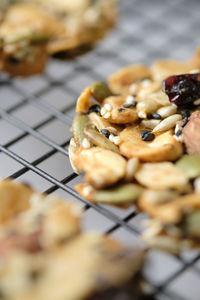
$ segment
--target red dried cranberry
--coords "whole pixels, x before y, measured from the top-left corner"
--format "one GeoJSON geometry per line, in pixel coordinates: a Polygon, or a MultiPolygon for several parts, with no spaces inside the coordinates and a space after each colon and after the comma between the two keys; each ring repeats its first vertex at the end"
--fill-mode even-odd
{"type": "Polygon", "coordinates": [[[200,73],[195,73],[197,74],[187,74],[177,75],[171,76],[164,80],[163,83],[164,89],[166,94],[168,95],[170,102],[174,103],[179,106],[183,106],[189,104],[191,104],[200,97],[200,73]]]}

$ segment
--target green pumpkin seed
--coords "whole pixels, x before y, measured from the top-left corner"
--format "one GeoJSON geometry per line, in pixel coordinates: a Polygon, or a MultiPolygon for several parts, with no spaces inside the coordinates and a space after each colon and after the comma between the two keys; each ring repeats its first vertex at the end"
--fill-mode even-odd
{"type": "Polygon", "coordinates": [[[134,184],[126,184],[122,185],[113,189],[107,190],[102,190],[95,192],[94,199],[95,201],[103,203],[122,204],[135,201],[141,194],[143,190],[143,188],[138,185],[134,184]]]}
{"type": "Polygon", "coordinates": [[[184,155],[183,157],[176,162],[176,166],[190,179],[195,178],[199,176],[200,176],[200,156],[198,155],[184,155]]]}
{"type": "Polygon", "coordinates": [[[198,211],[194,211],[191,213],[186,217],[185,226],[186,226],[185,229],[188,234],[198,237],[200,237],[200,211],[196,210],[198,211]]]}
{"type": "Polygon", "coordinates": [[[79,144],[81,144],[83,140],[85,137],[84,130],[87,125],[88,121],[88,116],[86,115],[80,114],[78,115],[74,118],[74,120],[72,126],[72,131],[74,135],[74,137],[78,139],[79,144]]]}
{"type": "Polygon", "coordinates": [[[112,93],[109,88],[107,84],[103,82],[96,82],[92,84],[91,89],[92,96],[98,101],[101,103],[104,99],[112,95],[112,93]]]}
{"type": "Polygon", "coordinates": [[[21,31],[23,32],[15,32],[5,37],[5,42],[8,43],[16,43],[21,41],[24,40],[28,41],[32,43],[42,43],[47,41],[48,40],[48,36],[45,34],[41,32],[25,32],[21,31]]]}
{"type": "Polygon", "coordinates": [[[3,42],[4,42],[2,38],[0,38],[0,50],[3,46],[3,42]]]}
{"type": "Polygon", "coordinates": [[[88,140],[93,144],[100,147],[113,151],[119,153],[119,151],[118,147],[114,144],[107,138],[105,136],[94,129],[89,128],[85,128],[84,133],[88,140]]]}

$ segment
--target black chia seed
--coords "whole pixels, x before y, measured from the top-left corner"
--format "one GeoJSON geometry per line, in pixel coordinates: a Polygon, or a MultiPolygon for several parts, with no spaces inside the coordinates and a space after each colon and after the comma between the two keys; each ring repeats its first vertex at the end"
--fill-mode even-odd
{"type": "Polygon", "coordinates": [[[151,118],[158,120],[161,120],[161,115],[157,113],[152,113],[151,116],[151,118]]]}
{"type": "Polygon", "coordinates": [[[106,135],[106,138],[109,138],[110,132],[110,131],[106,129],[102,129],[101,132],[105,137],[106,135]]]}
{"type": "Polygon", "coordinates": [[[90,105],[88,112],[89,113],[95,112],[100,114],[101,110],[101,109],[100,105],[96,104],[95,104],[91,106],[90,105]]]}
{"type": "Polygon", "coordinates": [[[142,130],[141,133],[141,137],[143,141],[150,141],[154,140],[155,136],[152,132],[146,130],[142,130]]]}

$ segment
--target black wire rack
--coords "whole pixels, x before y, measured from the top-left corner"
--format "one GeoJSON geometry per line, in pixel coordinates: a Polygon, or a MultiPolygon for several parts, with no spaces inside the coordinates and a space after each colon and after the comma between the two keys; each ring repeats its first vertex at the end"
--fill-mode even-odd
{"type": "MultiPolygon", "coordinates": [[[[141,220],[148,218],[144,214],[136,212],[134,207],[124,210],[104,205],[97,205],[89,202],[78,195],[72,187],[83,180],[73,172],[70,166],[67,148],[71,137],[70,128],[74,114],[75,102],[82,89],[87,85],[97,80],[103,80],[114,71],[127,64],[141,62],[149,64],[155,60],[170,57],[181,59],[186,59],[192,54],[199,43],[200,13],[200,2],[196,0],[189,1],[183,0],[166,1],[152,0],[122,0],[120,7],[120,19],[116,29],[115,29],[91,51],[72,59],[65,61],[54,59],[50,60],[45,74],[26,79],[11,79],[4,74],[0,74],[0,175],[4,178],[8,177],[21,181],[27,181],[42,192],[49,194],[55,193],[63,197],[78,202],[84,207],[85,215],[83,227],[87,229],[95,229],[118,238],[131,245],[142,244],[138,234],[142,231],[141,220]]],[[[150,250],[144,271],[144,275],[150,283],[155,292],[156,300],[200,300],[200,254],[196,251],[185,251],[177,258],[163,252],[150,250]]]]}

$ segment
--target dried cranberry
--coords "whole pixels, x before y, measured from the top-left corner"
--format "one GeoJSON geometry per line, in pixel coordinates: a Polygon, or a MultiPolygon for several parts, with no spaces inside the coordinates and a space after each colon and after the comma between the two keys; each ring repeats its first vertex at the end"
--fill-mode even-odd
{"type": "Polygon", "coordinates": [[[174,103],[179,106],[183,106],[189,104],[191,104],[200,97],[200,73],[195,73],[197,74],[187,74],[177,75],[171,76],[164,80],[163,83],[164,89],[166,94],[168,95],[170,102],[174,103]]]}

